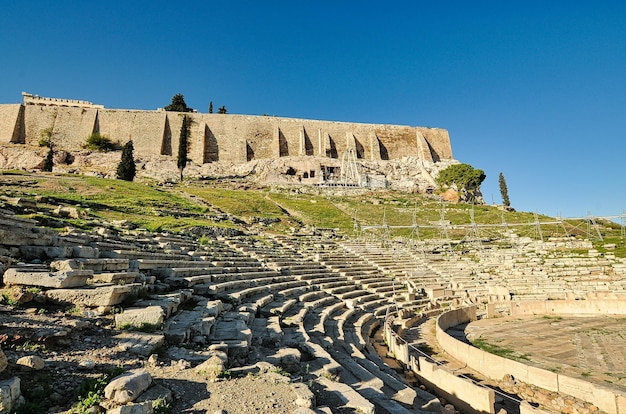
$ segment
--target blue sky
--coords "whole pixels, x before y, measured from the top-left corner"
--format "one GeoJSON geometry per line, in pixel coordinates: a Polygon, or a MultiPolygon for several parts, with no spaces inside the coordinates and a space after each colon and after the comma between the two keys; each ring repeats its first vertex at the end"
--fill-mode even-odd
{"type": "Polygon", "coordinates": [[[552,215],[573,216],[622,214],[626,209],[623,167],[626,132],[626,2],[611,1],[581,2],[440,1],[375,2],[371,1],[196,1],[113,1],[61,1],[6,2],[0,15],[0,103],[20,103],[22,90],[43,96],[84,99],[113,108],[153,109],[167,105],[175,93],[183,93],[188,105],[206,113],[210,100],[216,108],[225,105],[231,113],[438,127],[449,130],[455,159],[484,170],[487,176],[482,188],[486,203],[501,202],[497,174],[504,172],[513,208],[552,215]]]}

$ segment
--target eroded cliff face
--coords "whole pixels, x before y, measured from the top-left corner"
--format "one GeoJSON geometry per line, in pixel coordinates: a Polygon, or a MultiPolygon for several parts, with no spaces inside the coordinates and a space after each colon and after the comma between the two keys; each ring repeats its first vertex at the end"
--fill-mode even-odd
{"type": "MultiPolygon", "coordinates": [[[[346,176],[345,171],[354,166],[361,181],[363,187],[388,188],[411,192],[427,193],[435,191],[437,187],[434,180],[441,170],[459,161],[453,160],[445,160],[436,163],[422,160],[416,157],[407,157],[390,160],[353,160],[351,167],[346,160],[330,159],[324,157],[305,156],[255,160],[243,163],[222,161],[202,164],[193,161],[184,169],[184,176],[191,178],[208,178],[233,177],[240,178],[263,185],[336,185],[343,184],[358,185],[357,178],[346,176]]],[[[116,169],[121,157],[121,151],[104,152],[55,150],[53,173],[71,173],[111,178],[116,178],[116,169]]],[[[16,144],[0,145],[0,169],[15,169],[29,171],[37,171],[42,169],[48,148],[16,144]]],[[[166,156],[136,156],[137,175],[136,179],[148,178],[163,182],[177,182],[180,175],[175,158],[166,156]]]]}

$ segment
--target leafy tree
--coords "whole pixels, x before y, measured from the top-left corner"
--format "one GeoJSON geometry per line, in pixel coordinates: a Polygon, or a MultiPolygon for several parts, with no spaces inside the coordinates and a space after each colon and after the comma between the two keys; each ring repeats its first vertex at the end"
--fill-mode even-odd
{"type": "Polygon", "coordinates": [[[209,108],[208,112],[211,114],[213,113],[213,103],[211,100],[209,104],[209,108]]]}
{"type": "Polygon", "coordinates": [[[190,130],[189,127],[190,119],[187,115],[185,115],[182,122],[179,139],[179,143],[177,165],[180,172],[180,176],[181,182],[183,179],[183,171],[187,164],[188,160],[189,134],[190,130]]]}
{"type": "Polygon", "coordinates": [[[440,187],[449,187],[455,185],[458,190],[469,190],[478,189],[486,177],[483,170],[475,169],[470,164],[454,164],[441,171],[436,179],[437,183],[440,187]]]}
{"type": "Polygon", "coordinates": [[[508,207],[510,206],[510,202],[508,194],[508,189],[504,176],[502,172],[500,172],[499,177],[499,186],[502,199],[504,205],[508,207]]]}
{"type": "Polygon", "coordinates": [[[121,158],[120,162],[117,167],[117,178],[123,180],[129,181],[133,181],[136,174],[136,167],[133,154],[134,148],[132,141],[129,141],[123,146],[121,158]]]}
{"type": "Polygon", "coordinates": [[[225,106],[221,106],[223,107],[218,108],[218,114],[226,114],[227,112],[227,110],[225,106]]]}
{"type": "Polygon", "coordinates": [[[93,132],[87,139],[84,148],[96,151],[101,151],[106,152],[110,150],[115,150],[116,146],[108,137],[97,132],[93,132]]]}
{"type": "Polygon", "coordinates": [[[53,155],[54,155],[52,146],[50,143],[48,152],[43,165],[43,171],[50,172],[52,172],[53,168],[54,161],[53,160],[53,155]]]}
{"type": "Polygon", "coordinates": [[[188,107],[186,103],[182,94],[178,93],[173,96],[170,104],[164,108],[166,111],[185,112],[193,112],[193,109],[188,107]]]}

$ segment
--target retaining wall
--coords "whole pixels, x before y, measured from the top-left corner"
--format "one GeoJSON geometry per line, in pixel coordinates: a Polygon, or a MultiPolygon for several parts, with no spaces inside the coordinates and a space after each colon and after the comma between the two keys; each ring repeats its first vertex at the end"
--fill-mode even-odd
{"type": "Polygon", "coordinates": [[[495,413],[495,394],[493,390],[476,384],[469,379],[461,378],[421,356],[417,359],[409,355],[409,348],[407,343],[395,333],[389,324],[385,322],[384,327],[385,340],[392,355],[412,370],[422,383],[435,390],[458,409],[465,413],[487,413],[491,414],[495,413]]]}
{"type": "Polygon", "coordinates": [[[137,155],[165,155],[176,156],[183,114],[190,117],[189,157],[197,164],[216,161],[243,162],[251,160],[306,155],[339,158],[349,149],[354,150],[358,158],[369,160],[398,159],[406,156],[419,157],[430,162],[453,158],[448,132],[443,129],[377,124],[369,124],[244,115],[187,113],[97,108],[97,106],[85,107],[30,104],[26,105],[0,105],[0,143],[23,143],[36,145],[44,131],[50,131],[56,148],[70,150],[81,149],[91,132],[99,132],[122,145],[132,138],[137,155]]]}

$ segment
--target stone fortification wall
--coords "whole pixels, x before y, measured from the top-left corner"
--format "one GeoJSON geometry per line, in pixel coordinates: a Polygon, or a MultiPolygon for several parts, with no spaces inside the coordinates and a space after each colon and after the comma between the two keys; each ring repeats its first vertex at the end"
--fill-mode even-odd
{"type": "Polygon", "coordinates": [[[5,105],[0,105],[0,143],[18,143],[21,138],[21,134],[20,133],[22,128],[21,124],[23,121],[23,106],[19,104],[9,104],[5,105]]]}
{"type": "Polygon", "coordinates": [[[104,108],[104,106],[99,104],[94,104],[91,102],[83,100],[56,98],[42,97],[25,92],[22,92],[23,100],[25,105],[43,105],[60,106],[71,107],[94,108],[104,108]]]}
{"type": "Polygon", "coordinates": [[[177,156],[180,130],[184,114],[190,117],[189,158],[199,164],[220,161],[240,163],[257,159],[270,159],[289,156],[318,156],[339,159],[348,151],[352,151],[359,160],[387,160],[405,157],[415,157],[432,162],[452,159],[452,153],[448,132],[442,129],[376,124],[367,124],[258,116],[219,114],[179,113],[175,112],[107,109],[94,106],[64,106],[49,104],[27,104],[23,105],[0,105],[0,144],[21,143],[36,145],[43,134],[48,134],[57,149],[80,150],[91,132],[98,132],[121,144],[133,139],[137,155],[160,155],[177,156]]]}

